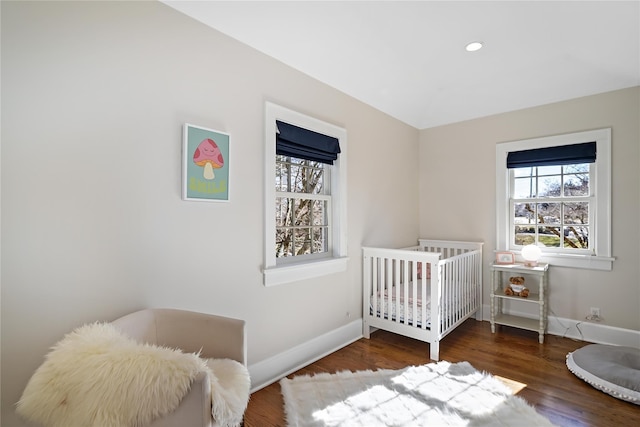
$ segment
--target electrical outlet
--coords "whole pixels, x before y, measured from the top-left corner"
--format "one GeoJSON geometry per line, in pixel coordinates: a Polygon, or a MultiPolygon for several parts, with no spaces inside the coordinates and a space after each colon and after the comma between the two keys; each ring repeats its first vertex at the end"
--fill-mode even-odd
{"type": "Polygon", "coordinates": [[[590,310],[590,314],[586,316],[586,320],[598,322],[602,321],[603,319],[600,314],[600,308],[598,307],[591,307],[590,310]]]}

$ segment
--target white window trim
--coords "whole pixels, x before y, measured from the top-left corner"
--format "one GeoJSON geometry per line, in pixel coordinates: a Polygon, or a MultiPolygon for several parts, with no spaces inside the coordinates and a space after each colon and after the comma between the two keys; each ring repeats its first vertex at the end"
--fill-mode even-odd
{"type": "Polygon", "coordinates": [[[318,277],[347,270],[347,211],[346,207],[347,171],[347,133],[345,129],[336,126],[272,103],[265,102],[265,237],[263,277],[265,286],[271,286],[318,277]],[[275,188],[276,120],[280,120],[296,126],[334,137],[339,140],[341,152],[332,167],[331,180],[331,196],[333,201],[331,205],[331,221],[332,231],[330,252],[332,256],[314,260],[305,260],[298,262],[290,262],[278,264],[275,254],[275,210],[275,188]]]}
{"type": "MultiPolygon", "coordinates": [[[[506,166],[508,152],[596,141],[597,151],[597,157],[595,165],[595,180],[592,184],[592,190],[597,199],[594,215],[595,220],[594,225],[595,233],[594,254],[576,254],[544,252],[541,261],[559,266],[611,271],[613,260],[611,249],[611,128],[553,136],[508,142],[496,145],[496,216],[497,248],[510,249],[510,222],[509,199],[510,195],[509,182],[509,171],[506,166]]],[[[518,257],[519,251],[515,251],[518,257]]]]}

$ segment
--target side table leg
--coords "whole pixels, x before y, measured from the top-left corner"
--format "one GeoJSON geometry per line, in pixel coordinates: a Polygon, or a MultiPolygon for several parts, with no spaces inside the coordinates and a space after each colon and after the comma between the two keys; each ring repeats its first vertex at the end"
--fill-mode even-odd
{"type": "Polygon", "coordinates": [[[542,344],[544,343],[544,335],[546,327],[547,322],[546,291],[546,274],[541,276],[540,275],[539,290],[540,294],[539,309],[539,343],[542,344]]]}
{"type": "Polygon", "coordinates": [[[497,272],[493,270],[492,281],[492,288],[490,298],[490,319],[491,329],[492,333],[496,333],[495,332],[496,302],[495,294],[496,290],[496,281],[499,276],[497,272]]]}
{"type": "Polygon", "coordinates": [[[490,297],[490,319],[491,329],[492,333],[495,333],[495,314],[496,316],[495,309],[495,298],[492,294],[490,297]]]}

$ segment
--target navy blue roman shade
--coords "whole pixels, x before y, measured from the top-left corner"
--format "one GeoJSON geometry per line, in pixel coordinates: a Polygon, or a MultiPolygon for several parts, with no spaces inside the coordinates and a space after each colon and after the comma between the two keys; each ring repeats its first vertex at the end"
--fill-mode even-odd
{"type": "Polygon", "coordinates": [[[278,132],[276,136],[276,154],[321,162],[327,164],[333,164],[340,152],[339,139],[302,128],[280,121],[276,121],[278,132]]]}
{"type": "Polygon", "coordinates": [[[507,156],[507,168],[516,168],[542,166],[565,165],[570,164],[593,163],[596,161],[596,142],[590,142],[559,146],[509,152],[507,156]]]}

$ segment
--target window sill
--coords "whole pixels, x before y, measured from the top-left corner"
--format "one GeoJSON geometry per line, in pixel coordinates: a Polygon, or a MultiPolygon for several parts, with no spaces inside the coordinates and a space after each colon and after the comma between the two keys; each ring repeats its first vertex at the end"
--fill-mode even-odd
{"type": "MultiPolygon", "coordinates": [[[[585,269],[596,270],[611,271],[615,258],[590,255],[581,255],[561,254],[545,253],[539,261],[541,262],[548,263],[553,266],[585,269]]],[[[519,253],[518,254],[518,261],[523,261],[519,253]]]]}
{"type": "Polygon", "coordinates": [[[348,257],[342,257],[338,258],[334,258],[317,261],[313,261],[301,263],[270,267],[263,270],[264,282],[264,286],[272,286],[319,277],[330,274],[346,271],[348,257]]]}

